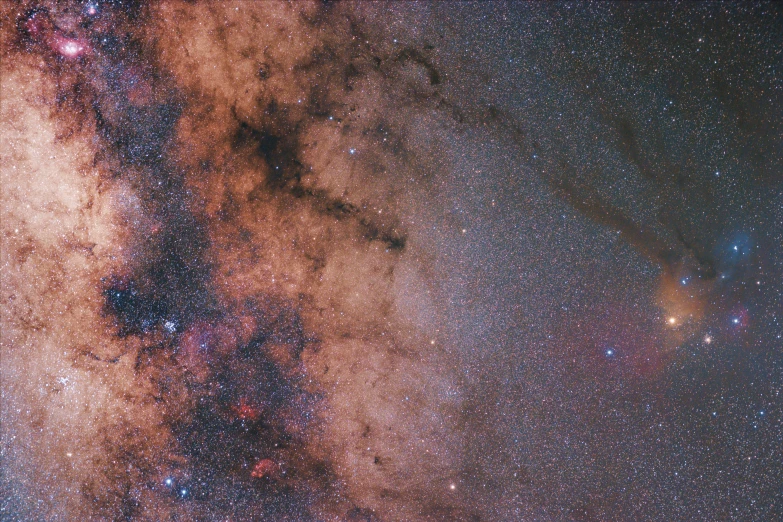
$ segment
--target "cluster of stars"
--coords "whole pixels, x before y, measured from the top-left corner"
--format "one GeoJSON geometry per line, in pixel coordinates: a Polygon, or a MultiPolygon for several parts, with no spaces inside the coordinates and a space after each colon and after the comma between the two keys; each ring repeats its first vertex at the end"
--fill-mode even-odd
{"type": "Polygon", "coordinates": [[[189,491],[186,487],[177,485],[175,479],[171,477],[167,477],[164,481],[164,485],[168,488],[180,498],[184,498],[188,496],[189,491]]]}

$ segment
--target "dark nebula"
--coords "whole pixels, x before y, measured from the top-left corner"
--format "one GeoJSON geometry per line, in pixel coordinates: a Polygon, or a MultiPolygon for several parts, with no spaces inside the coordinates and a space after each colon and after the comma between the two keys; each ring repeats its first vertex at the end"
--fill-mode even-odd
{"type": "Polygon", "coordinates": [[[783,518],[783,125],[783,12],[778,4],[313,2],[94,1],[0,3],[0,171],[2,175],[2,440],[0,520],[560,521],[639,520],[777,520],[783,518]]]}

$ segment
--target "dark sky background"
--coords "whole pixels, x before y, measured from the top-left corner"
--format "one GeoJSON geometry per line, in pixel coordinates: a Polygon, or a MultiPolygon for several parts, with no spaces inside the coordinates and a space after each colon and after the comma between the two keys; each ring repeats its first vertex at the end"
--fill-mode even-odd
{"type": "Polygon", "coordinates": [[[2,5],[2,59],[3,291],[2,520],[363,520],[577,521],[622,520],[775,520],[783,518],[783,15],[780,3],[576,3],[426,2],[154,4],[114,2],[2,5]]]}
{"type": "Polygon", "coordinates": [[[466,239],[425,231],[448,276],[440,286],[448,329],[470,393],[467,426],[469,485],[491,497],[491,520],[761,520],[781,517],[781,344],[783,212],[781,121],[782,17],[778,6],[635,4],[584,5],[571,4],[427,6],[425,16],[401,5],[392,30],[437,42],[438,64],[448,71],[444,96],[450,100],[468,100],[481,125],[449,140],[455,166],[439,194],[447,201],[436,219],[454,219],[469,229],[466,239]],[[665,285],[681,285],[682,299],[699,300],[697,317],[675,337],[665,330],[669,313],[660,295],[665,285]]]}

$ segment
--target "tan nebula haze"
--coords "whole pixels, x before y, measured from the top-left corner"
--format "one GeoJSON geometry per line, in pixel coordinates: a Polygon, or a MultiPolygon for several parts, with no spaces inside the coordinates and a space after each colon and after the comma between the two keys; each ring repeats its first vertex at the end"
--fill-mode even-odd
{"type": "MultiPolygon", "coordinates": [[[[420,252],[402,217],[422,202],[403,185],[407,178],[426,176],[433,166],[416,164],[415,158],[438,162],[436,137],[416,141],[405,111],[430,84],[426,67],[378,42],[339,6],[328,13],[319,4],[260,2],[178,4],[169,2],[143,9],[136,19],[116,12],[107,26],[88,30],[126,35],[124,63],[116,65],[92,48],[73,60],[17,31],[26,8],[3,3],[2,115],[3,401],[4,437],[5,492],[18,499],[15,511],[48,520],[127,519],[151,520],[342,519],[413,519],[421,513],[459,518],[466,516],[448,485],[460,478],[460,440],[454,428],[460,403],[455,376],[438,347],[438,332],[430,317],[420,252]],[[128,120],[128,114],[162,111],[166,105],[177,105],[169,136],[154,127],[126,133],[121,126],[147,124],[128,120]],[[172,256],[186,259],[170,288],[159,288],[170,276],[147,275],[171,262],[172,256]],[[146,145],[161,157],[155,161],[133,156],[134,140],[161,140],[146,145]],[[209,426],[223,426],[235,440],[207,442],[209,426]],[[217,482],[216,492],[199,491],[207,477],[217,482]],[[106,79],[116,66],[121,93],[106,79]],[[118,135],[127,141],[124,152],[111,141],[118,135]],[[403,92],[388,90],[390,74],[403,92]],[[166,305],[145,305],[150,294],[166,305]],[[180,493],[165,487],[172,477],[180,493]],[[181,310],[165,318],[162,308],[181,310]],[[205,430],[196,444],[190,434],[205,430]]],[[[80,6],[48,5],[53,24],[79,36],[80,6]]]]}

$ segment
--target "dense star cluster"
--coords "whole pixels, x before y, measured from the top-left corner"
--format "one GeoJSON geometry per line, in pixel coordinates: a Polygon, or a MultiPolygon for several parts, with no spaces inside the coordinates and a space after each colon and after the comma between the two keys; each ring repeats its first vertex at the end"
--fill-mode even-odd
{"type": "Polygon", "coordinates": [[[783,12],[778,4],[407,2],[208,2],[93,0],[0,3],[0,221],[2,248],[0,520],[544,521],[651,520],[775,520],[783,518],[783,12]]]}

